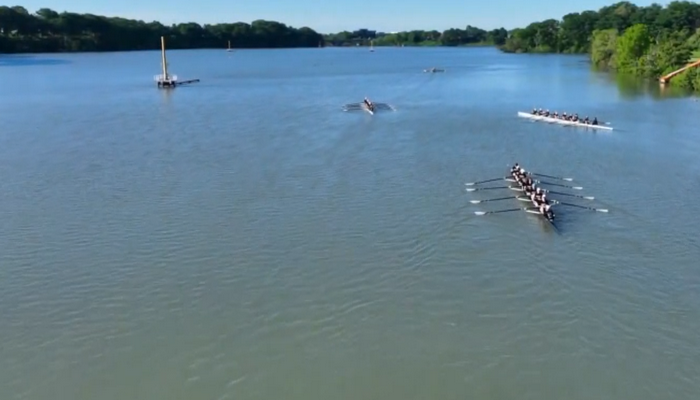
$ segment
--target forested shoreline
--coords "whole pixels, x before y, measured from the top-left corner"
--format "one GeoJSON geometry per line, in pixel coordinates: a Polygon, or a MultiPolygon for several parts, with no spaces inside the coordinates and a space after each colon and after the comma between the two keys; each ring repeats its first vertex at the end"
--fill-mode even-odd
{"type": "Polygon", "coordinates": [[[323,43],[323,36],[307,26],[297,29],[275,21],[256,20],[249,24],[241,22],[228,24],[200,25],[196,23],[184,23],[167,26],[157,22],[148,22],[119,18],[66,12],[60,13],[47,8],[42,8],[33,14],[21,6],[10,7],[0,6],[0,53],[34,53],[151,50],[160,48],[160,37],[165,35],[169,49],[225,48],[231,40],[231,46],[237,48],[276,48],[317,47],[323,43]]]}
{"type": "Polygon", "coordinates": [[[31,53],[148,50],[159,49],[161,36],[167,37],[167,46],[172,49],[221,48],[227,46],[230,41],[233,48],[278,48],[367,45],[371,42],[376,46],[455,46],[488,45],[499,46],[505,44],[508,33],[504,28],[488,31],[470,26],[463,29],[449,29],[442,32],[417,30],[408,32],[383,33],[365,29],[322,35],[308,27],[294,28],[275,21],[256,20],[249,24],[244,22],[202,25],[195,23],[184,23],[167,26],[157,22],[147,22],[122,18],[64,12],[60,13],[45,7],[32,14],[22,6],[0,6],[0,53],[31,53]]]}
{"type": "MultiPolygon", "coordinates": [[[[643,8],[627,1],[616,3],[598,10],[567,14],[560,21],[552,19],[533,23],[524,28],[512,30],[501,51],[518,53],[571,53],[590,54],[593,65],[625,74],[648,78],[656,78],[683,67],[700,53],[700,4],[687,1],[674,1],[665,6],[654,4],[643,8]]],[[[700,68],[692,68],[674,78],[670,83],[690,89],[700,90],[700,68]]]]}
{"type": "MultiPolygon", "coordinates": [[[[674,1],[665,6],[655,4],[643,7],[624,1],[593,11],[566,14],[561,20],[549,19],[509,31],[503,28],[488,31],[468,25],[465,29],[427,30],[387,33],[364,29],[322,35],[309,27],[295,28],[276,21],[257,20],[249,24],[244,22],[217,24],[180,23],[167,26],[155,21],[147,22],[122,18],[64,12],[43,8],[32,14],[22,6],[0,6],[0,53],[32,53],[149,50],[159,49],[161,35],[165,36],[169,49],[224,48],[230,40],[232,48],[281,48],[335,46],[365,46],[371,43],[377,46],[460,46],[493,45],[505,52],[530,53],[589,54],[594,65],[630,75],[655,78],[686,65],[693,57],[700,57],[700,4],[688,1],[674,1]]],[[[700,68],[692,68],[673,79],[673,84],[700,91],[700,68]]]]}
{"type": "Polygon", "coordinates": [[[345,31],[337,33],[324,35],[324,42],[330,46],[350,46],[367,45],[371,42],[375,46],[446,46],[450,47],[486,45],[491,46],[500,46],[505,44],[509,33],[505,28],[500,28],[489,31],[469,25],[464,29],[451,28],[441,32],[436,30],[419,30],[391,33],[385,33],[364,29],[357,30],[353,32],[345,31]]]}

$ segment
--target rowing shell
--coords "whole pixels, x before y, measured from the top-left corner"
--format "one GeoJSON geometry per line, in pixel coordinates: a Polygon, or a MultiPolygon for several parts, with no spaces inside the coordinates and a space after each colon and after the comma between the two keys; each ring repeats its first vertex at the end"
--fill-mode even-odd
{"type": "Polygon", "coordinates": [[[346,104],[343,108],[344,111],[350,111],[363,110],[368,112],[372,114],[378,110],[386,110],[397,111],[392,105],[385,103],[373,103],[374,107],[374,111],[369,110],[369,107],[363,102],[359,102],[361,103],[356,103],[346,104]]]}
{"type": "MultiPolygon", "coordinates": [[[[541,216],[547,221],[554,226],[554,219],[549,217],[540,211],[536,203],[532,201],[529,197],[516,197],[520,201],[532,203],[535,207],[534,209],[526,208],[525,211],[532,214],[536,214],[541,216]]],[[[511,189],[521,191],[527,196],[529,195],[524,191],[523,186],[519,182],[513,178],[514,179],[507,179],[508,181],[512,181],[518,184],[519,188],[513,188],[511,189]]]]}
{"type": "Polygon", "coordinates": [[[556,118],[548,117],[543,116],[525,112],[518,112],[518,117],[525,118],[537,121],[541,121],[550,123],[554,123],[569,126],[582,127],[586,128],[604,130],[611,131],[614,129],[608,126],[587,124],[580,122],[576,122],[564,120],[556,118]]]}

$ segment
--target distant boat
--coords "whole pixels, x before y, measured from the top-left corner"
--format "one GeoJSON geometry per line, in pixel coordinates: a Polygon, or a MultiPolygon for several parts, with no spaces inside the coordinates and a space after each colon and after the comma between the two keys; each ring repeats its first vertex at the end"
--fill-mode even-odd
{"type": "Polygon", "coordinates": [[[231,42],[229,39],[228,43],[228,47],[227,52],[233,52],[233,49],[231,47],[231,42]]]}
{"type": "Polygon", "coordinates": [[[372,52],[374,52],[375,51],[373,45],[373,40],[371,40],[370,43],[370,47],[369,51],[372,52]]]}

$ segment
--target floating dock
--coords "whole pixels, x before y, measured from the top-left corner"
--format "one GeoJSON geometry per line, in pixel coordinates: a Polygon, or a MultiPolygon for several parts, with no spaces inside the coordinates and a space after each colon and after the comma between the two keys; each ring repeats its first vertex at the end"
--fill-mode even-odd
{"type": "Polygon", "coordinates": [[[161,36],[161,50],[162,74],[154,76],[158,88],[174,88],[178,86],[188,84],[195,83],[201,81],[198,79],[194,79],[179,81],[177,75],[170,75],[168,71],[168,66],[166,57],[165,46],[165,40],[164,36],[161,36]]]}

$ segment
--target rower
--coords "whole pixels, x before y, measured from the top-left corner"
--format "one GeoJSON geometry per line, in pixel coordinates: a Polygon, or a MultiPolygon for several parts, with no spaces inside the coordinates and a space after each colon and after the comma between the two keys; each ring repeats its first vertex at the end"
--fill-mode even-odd
{"type": "Polygon", "coordinates": [[[537,109],[535,108],[533,108],[532,113],[533,115],[537,115],[537,109]]]}
{"type": "Polygon", "coordinates": [[[536,196],[538,200],[539,203],[545,204],[549,204],[549,202],[544,191],[540,191],[542,190],[539,188],[537,188],[536,196]]]}
{"type": "Polygon", "coordinates": [[[578,115],[579,114],[575,114],[573,118],[573,122],[574,120],[575,122],[579,120],[578,115]]]}
{"type": "Polygon", "coordinates": [[[513,167],[512,165],[511,172],[512,173],[514,173],[518,171],[520,167],[518,163],[515,163],[513,167]]]}
{"type": "Polygon", "coordinates": [[[588,124],[589,122],[589,117],[587,116],[581,121],[585,124],[588,124]]]}
{"type": "Polygon", "coordinates": [[[597,117],[594,117],[593,122],[590,124],[594,125],[598,125],[598,122],[597,117]]]}
{"type": "Polygon", "coordinates": [[[554,219],[555,216],[552,210],[551,209],[551,205],[547,204],[541,204],[539,207],[541,213],[545,216],[551,219],[554,219]]]}

